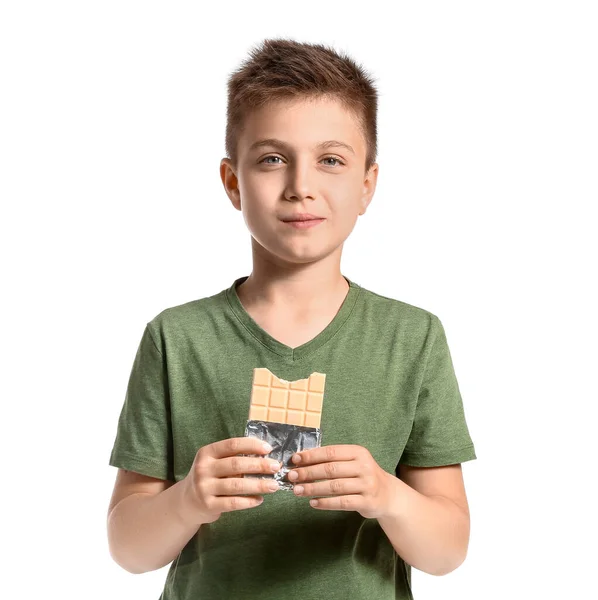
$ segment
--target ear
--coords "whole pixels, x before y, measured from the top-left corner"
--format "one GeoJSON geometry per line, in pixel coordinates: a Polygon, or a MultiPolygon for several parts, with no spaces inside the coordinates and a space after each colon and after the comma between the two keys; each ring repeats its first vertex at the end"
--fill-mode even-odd
{"type": "Polygon", "coordinates": [[[361,200],[361,209],[358,215],[364,215],[373,197],[376,187],[379,167],[378,163],[374,163],[368,171],[364,180],[363,189],[363,194],[361,200]]]}
{"type": "Polygon", "coordinates": [[[238,186],[238,179],[236,174],[236,170],[229,158],[222,158],[220,165],[220,174],[226,193],[234,207],[241,212],[241,203],[240,192],[238,186]]]}

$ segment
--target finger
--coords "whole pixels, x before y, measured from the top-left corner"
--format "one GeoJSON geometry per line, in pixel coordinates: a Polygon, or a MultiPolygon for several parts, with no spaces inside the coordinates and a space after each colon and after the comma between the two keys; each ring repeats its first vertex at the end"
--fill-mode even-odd
{"type": "Polygon", "coordinates": [[[343,462],[334,462],[322,463],[306,467],[296,468],[289,470],[287,477],[291,483],[295,483],[328,479],[334,479],[346,477],[357,477],[361,474],[360,469],[360,464],[356,461],[345,461],[343,462]]]}
{"type": "Polygon", "coordinates": [[[278,482],[272,479],[234,477],[215,481],[213,488],[213,492],[214,496],[238,496],[255,495],[270,494],[280,489],[278,482]]]}
{"type": "Polygon", "coordinates": [[[292,456],[292,462],[297,465],[303,465],[337,461],[347,461],[355,459],[363,449],[360,445],[329,445],[307,450],[297,453],[292,456]]]}
{"type": "Polygon", "coordinates": [[[363,490],[363,481],[358,478],[343,478],[341,479],[336,479],[320,482],[295,485],[294,490],[295,495],[300,496],[339,496],[353,494],[362,494],[363,490]]]}
{"type": "Polygon", "coordinates": [[[338,496],[326,498],[319,498],[310,500],[309,504],[316,509],[325,510],[359,511],[362,507],[363,503],[363,496],[359,495],[345,495],[343,496],[338,496]]]}
{"type": "Polygon", "coordinates": [[[263,502],[263,496],[217,496],[214,505],[214,511],[222,513],[251,508],[261,505],[263,502]]]}
{"type": "Polygon", "coordinates": [[[206,446],[206,450],[211,457],[218,459],[236,455],[237,454],[266,454],[272,451],[273,448],[264,446],[264,442],[257,438],[246,436],[242,437],[230,438],[216,442],[206,446]]]}
{"type": "Polygon", "coordinates": [[[233,456],[224,458],[214,461],[212,468],[212,473],[215,478],[232,477],[244,474],[259,473],[273,474],[280,469],[280,462],[275,460],[258,457],[233,456]]]}

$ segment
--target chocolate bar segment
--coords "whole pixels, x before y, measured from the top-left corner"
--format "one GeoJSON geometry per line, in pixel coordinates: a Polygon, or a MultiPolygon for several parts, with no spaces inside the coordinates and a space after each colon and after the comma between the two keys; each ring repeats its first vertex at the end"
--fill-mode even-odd
{"type": "Polygon", "coordinates": [[[294,381],[288,381],[279,378],[266,368],[254,368],[249,419],[301,426],[319,428],[321,424],[321,420],[326,374],[314,372],[307,378],[294,381]]]}

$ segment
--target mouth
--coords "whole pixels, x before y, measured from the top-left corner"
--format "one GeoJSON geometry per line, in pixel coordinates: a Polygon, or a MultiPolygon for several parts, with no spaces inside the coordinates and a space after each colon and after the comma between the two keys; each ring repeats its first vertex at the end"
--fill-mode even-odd
{"type": "Polygon", "coordinates": [[[297,229],[305,229],[314,227],[320,224],[326,220],[322,218],[311,218],[313,219],[294,220],[286,221],[282,222],[288,225],[297,229]]]}
{"type": "Polygon", "coordinates": [[[305,214],[298,214],[288,218],[286,218],[280,219],[285,222],[296,221],[319,220],[323,219],[322,218],[318,216],[307,213],[303,213],[305,214]]]}

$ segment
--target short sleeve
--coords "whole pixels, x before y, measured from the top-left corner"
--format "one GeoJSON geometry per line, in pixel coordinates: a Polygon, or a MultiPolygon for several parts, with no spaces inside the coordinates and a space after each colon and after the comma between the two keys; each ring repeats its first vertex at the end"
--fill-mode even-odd
{"type": "Polygon", "coordinates": [[[442,466],[476,459],[474,445],[470,436],[465,417],[463,404],[450,353],[443,325],[437,316],[432,315],[429,339],[429,349],[419,392],[411,431],[399,463],[414,466],[442,466]]]}
{"type": "Polygon", "coordinates": [[[150,322],[146,326],[136,353],[129,379],[124,402],[118,422],[116,437],[110,457],[110,465],[160,479],[174,481],[172,428],[171,424],[166,362],[152,334],[150,322]]]}

